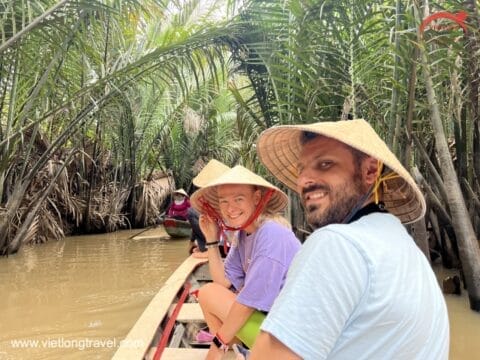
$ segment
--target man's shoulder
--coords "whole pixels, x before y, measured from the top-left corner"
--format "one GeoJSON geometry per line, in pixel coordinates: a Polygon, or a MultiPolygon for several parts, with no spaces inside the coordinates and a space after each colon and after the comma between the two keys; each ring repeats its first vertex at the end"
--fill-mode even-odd
{"type": "Polygon", "coordinates": [[[332,224],[316,230],[309,236],[303,246],[308,251],[322,251],[322,249],[331,247],[334,243],[336,247],[341,246],[343,250],[354,249],[368,258],[370,253],[376,253],[385,249],[387,252],[396,251],[392,245],[391,239],[405,239],[409,236],[405,229],[395,216],[387,213],[375,213],[363,217],[356,221],[349,224],[332,224]]]}
{"type": "Polygon", "coordinates": [[[335,256],[347,252],[358,252],[362,253],[361,248],[358,244],[359,239],[357,235],[360,232],[352,231],[351,224],[332,224],[315,230],[306,240],[302,246],[301,252],[308,258],[311,257],[322,256],[335,256]]]}
{"type": "Polygon", "coordinates": [[[369,233],[379,234],[384,231],[386,232],[390,231],[402,231],[405,229],[398,219],[394,216],[388,213],[374,213],[363,217],[351,223],[345,224],[331,224],[316,230],[311,236],[321,237],[324,236],[334,236],[334,235],[346,238],[350,238],[353,234],[355,238],[359,235],[369,233]]]}

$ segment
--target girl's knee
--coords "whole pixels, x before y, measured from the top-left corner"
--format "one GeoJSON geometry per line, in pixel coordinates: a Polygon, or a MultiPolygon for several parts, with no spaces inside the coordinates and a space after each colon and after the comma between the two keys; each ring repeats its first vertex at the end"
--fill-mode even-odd
{"type": "Polygon", "coordinates": [[[217,287],[218,285],[212,282],[204,285],[199,289],[198,294],[198,301],[201,303],[207,301],[213,295],[217,292],[218,292],[218,288],[217,287]]]}

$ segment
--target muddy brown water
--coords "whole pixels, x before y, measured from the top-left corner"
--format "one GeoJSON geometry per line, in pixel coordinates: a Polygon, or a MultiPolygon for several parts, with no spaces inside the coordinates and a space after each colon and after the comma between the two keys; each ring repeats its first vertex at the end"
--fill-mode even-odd
{"type": "MultiPolygon", "coordinates": [[[[188,240],[162,240],[155,238],[136,240],[131,239],[139,230],[109,234],[71,237],[61,241],[35,246],[26,246],[17,254],[8,258],[0,258],[0,359],[109,359],[149,302],[168,277],[187,256],[188,240]]],[[[480,314],[468,310],[468,302],[464,292],[463,296],[446,295],[451,325],[451,359],[480,359],[480,314]]],[[[441,269],[436,269],[440,277],[448,273],[441,269]]]]}

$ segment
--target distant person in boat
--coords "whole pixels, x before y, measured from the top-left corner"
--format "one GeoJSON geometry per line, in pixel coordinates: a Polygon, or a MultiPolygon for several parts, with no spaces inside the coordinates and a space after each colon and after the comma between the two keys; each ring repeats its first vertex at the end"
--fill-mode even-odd
{"type": "Polygon", "coordinates": [[[298,192],[305,209],[307,220],[314,230],[296,256],[289,271],[285,285],[262,326],[250,359],[429,359],[436,360],[449,358],[449,325],[446,305],[435,276],[428,262],[402,224],[414,222],[422,218],[427,210],[424,197],[409,173],[365,120],[350,120],[274,127],[262,132],[257,143],[258,156],[269,171],[287,186],[298,192]]]}
{"type": "Polygon", "coordinates": [[[279,214],[286,208],[288,198],[282,191],[265,180],[242,166],[236,166],[194,193],[192,197],[192,206],[200,212],[200,226],[206,238],[206,246],[208,250],[209,266],[213,281],[199,289],[198,298],[210,332],[215,335],[207,357],[209,359],[219,358],[228,344],[238,339],[250,348],[259,332],[259,327],[283,285],[291,261],[301,246],[284,217],[279,214]],[[224,230],[238,231],[238,237],[234,240],[224,264],[220,256],[218,238],[224,230]]]}
{"type": "Polygon", "coordinates": [[[167,212],[167,217],[173,218],[178,220],[182,220],[186,221],[188,214],[188,210],[191,206],[188,195],[184,189],[180,189],[173,192],[173,200],[167,212]]]}
{"type": "MultiPolygon", "coordinates": [[[[190,222],[192,229],[192,233],[190,251],[195,258],[208,258],[208,252],[205,245],[206,241],[199,225],[199,213],[192,206],[188,211],[188,221],[190,222]]],[[[193,185],[198,188],[202,188],[211,181],[230,169],[230,167],[215,159],[211,159],[192,180],[193,185]]],[[[220,249],[222,257],[227,256],[222,245],[219,249],[220,249]]]]}

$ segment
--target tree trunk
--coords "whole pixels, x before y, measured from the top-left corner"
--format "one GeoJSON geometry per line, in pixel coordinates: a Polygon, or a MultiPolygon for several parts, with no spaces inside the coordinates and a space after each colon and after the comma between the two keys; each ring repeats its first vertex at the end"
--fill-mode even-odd
{"type": "Polygon", "coordinates": [[[425,83],[430,111],[430,118],[435,139],[435,146],[439,161],[441,171],[445,184],[452,221],[457,239],[459,249],[460,259],[462,263],[471,309],[476,311],[480,311],[480,249],[468,212],[450,154],[444,131],[439,108],[428,64],[426,52],[422,51],[421,58],[425,83]]]}
{"type": "Polygon", "coordinates": [[[0,219],[0,255],[8,255],[8,247],[11,240],[8,237],[10,233],[7,228],[9,228],[13,218],[20,207],[25,193],[30,183],[28,182],[18,182],[14,188],[12,194],[10,195],[6,204],[6,208],[7,210],[0,219]]]}
{"type": "Polygon", "coordinates": [[[408,165],[411,158],[412,140],[413,126],[413,122],[415,107],[415,91],[417,80],[417,67],[419,52],[418,47],[415,47],[413,51],[413,60],[411,64],[410,74],[408,86],[408,100],[406,120],[405,129],[406,127],[406,138],[405,136],[406,143],[404,149],[404,157],[401,164],[408,165]]]}
{"type": "Polygon", "coordinates": [[[388,144],[395,154],[399,153],[398,145],[401,128],[401,119],[398,110],[399,92],[396,84],[398,84],[400,80],[400,56],[398,55],[401,51],[400,38],[402,10],[402,0],[396,0],[395,23],[395,37],[394,41],[395,49],[393,76],[394,85],[392,87],[391,110],[389,126],[388,144]]]}
{"type": "Polygon", "coordinates": [[[459,266],[458,253],[458,248],[456,245],[456,240],[454,231],[450,217],[438,197],[416,167],[412,167],[412,173],[417,183],[421,185],[426,194],[426,199],[431,209],[430,212],[430,219],[432,222],[432,226],[443,230],[436,232],[441,235],[436,237],[440,244],[442,251],[442,262],[446,268],[453,268],[459,266]],[[446,236],[445,239],[444,232],[446,236]]]}
{"type": "MultiPolygon", "coordinates": [[[[443,181],[441,177],[430,158],[426,150],[420,140],[414,135],[412,135],[416,148],[420,157],[422,157],[428,170],[431,177],[434,181],[434,185],[438,191],[443,202],[447,202],[448,200],[445,187],[443,181]]],[[[422,181],[426,181],[423,179],[422,177],[422,181]]]]}
{"type": "Polygon", "coordinates": [[[462,181],[463,186],[468,197],[471,200],[473,209],[474,217],[472,217],[473,221],[475,218],[475,214],[477,218],[479,213],[480,215],[480,199],[473,190],[468,182],[464,177],[462,181]]]}
{"type": "MultiPolygon", "coordinates": [[[[474,176],[480,176],[480,90],[480,67],[478,59],[478,54],[480,50],[480,43],[478,40],[478,34],[474,31],[468,31],[465,35],[467,39],[466,44],[466,52],[465,52],[467,67],[466,75],[468,80],[468,96],[469,100],[468,105],[472,119],[473,141],[473,154],[472,158],[473,162],[473,168],[474,176]]],[[[465,3],[465,7],[469,10],[468,23],[473,29],[479,29],[480,25],[480,21],[478,13],[477,4],[475,0],[467,0],[465,3]]]]}
{"type": "Polygon", "coordinates": [[[410,225],[410,230],[416,244],[424,254],[430,263],[431,263],[428,234],[424,217],[422,219],[410,225]]]}
{"type": "Polygon", "coordinates": [[[447,233],[441,227],[438,220],[437,216],[433,210],[429,212],[429,217],[431,224],[432,228],[434,232],[436,240],[438,244],[440,254],[443,267],[448,268],[446,269],[458,268],[460,265],[458,260],[454,254],[450,239],[449,238],[447,233]]]}

